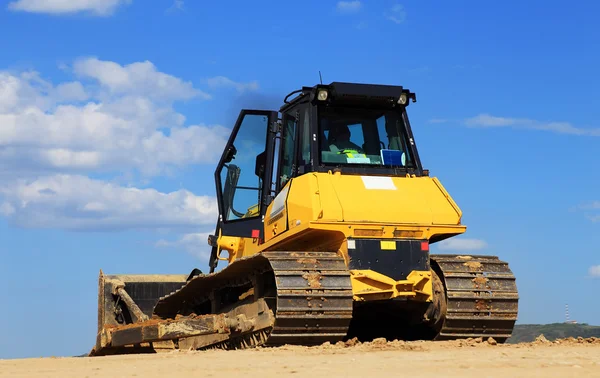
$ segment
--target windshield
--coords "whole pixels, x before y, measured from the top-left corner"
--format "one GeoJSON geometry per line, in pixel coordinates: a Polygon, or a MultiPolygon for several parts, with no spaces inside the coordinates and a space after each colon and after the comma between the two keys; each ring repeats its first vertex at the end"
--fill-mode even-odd
{"type": "Polygon", "coordinates": [[[408,145],[402,110],[389,110],[365,109],[330,107],[319,107],[319,124],[321,140],[320,144],[321,162],[325,164],[344,165],[360,165],[415,168],[413,157],[408,145]]]}

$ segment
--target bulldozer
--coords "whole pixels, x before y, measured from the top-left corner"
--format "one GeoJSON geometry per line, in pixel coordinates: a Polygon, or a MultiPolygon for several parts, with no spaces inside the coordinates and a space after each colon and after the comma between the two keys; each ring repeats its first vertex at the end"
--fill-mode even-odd
{"type": "Polygon", "coordinates": [[[485,337],[504,343],[511,335],[518,313],[518,294],[515,277],[506,262],[493,255],[430,254],[430,245],[466,233],[461,211],[439,180],[423,168],[407,112],[410,103],[416,103],[416,94],[403,86],[339,82],[299,88],[286,96],[279,110],[241,110],[215,170],[214,179],[219,212],[214,233],[206,240],[211,250],[206,274],[197,268],[183,275],[162,275],[100,274],[98,289],[98,332],[91,356],[126,353],[154,353],[166,350],[240,349],[261,346],[332,344],[354,338],[365,342],[379,337],[391,340],[446,340],[485,337]],[[219,261],[226,265],[217,270],[219,261]]]}

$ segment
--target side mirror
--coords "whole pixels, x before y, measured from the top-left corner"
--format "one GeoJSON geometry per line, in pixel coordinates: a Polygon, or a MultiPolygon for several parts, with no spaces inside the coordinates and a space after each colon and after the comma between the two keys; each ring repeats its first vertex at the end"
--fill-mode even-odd
{"type": "Polygon", "coordinates": [[[262,152],[263,153],[258,154],[256,158],[255,173],[259,178],[262,178],[264,171],[266,163],[266,151],[262,152]]]}
{"type": "Polygon", "coordinates": [[[228,149],[226,154],[224,162],[227,163],[231,162],[234,159],[237,152],[237,151],[234,145],[231,145],[228,149]]]}

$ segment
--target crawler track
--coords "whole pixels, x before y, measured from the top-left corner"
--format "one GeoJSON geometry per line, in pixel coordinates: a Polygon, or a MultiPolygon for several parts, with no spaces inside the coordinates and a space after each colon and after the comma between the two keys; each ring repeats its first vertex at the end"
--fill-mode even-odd
{"type": "MultiPolygon", "coordinates": [[[[160,299],[154,309],[154,314],[162,318],[174,318],[178,315],[199,315],[224,311],[234,306],[243,293],[250,293],[257,298],[264,297],[276,316],[273,327],[256,335],[246,335],[242,340],[233,339],[206,348],[238,349],[260,345],[275,346],[286,344],[313,345],[328,341],[332,343],[345,339],[352,319],[352,291],[350,277],[343,259],[334,252],[265,252],[261,254],[239,260],[217,273],[196,276],[180,289],[160,299]]],[[[431,255],[432,266],[441,278],[446,294],[446,309],[445,320],[434,340],[445,340],[482,337],[491,337],[503,343],[511,334],[517,317],[518,305],[518,295],[515,279],[507,263],[495,256],[461,255],[431,255]]]]}
{"type": "Polygon", "coordinates": [[[499,260],[497,256],[462,255],[431,255],[432,267],[438,271],[445,287],[447,295],[447,310],[445,323],[435,340],[447,340],[474,337],[492,337],[499,342],[504,342],[511,334],[517,317],[518,307],[518,295],[515,278],[506,262],[499,260]]]}
{"type": "Polygon", "coordinates": [[[353,302],[351,277],[343,258],[334,252],[276,252],[262,253],[235,261],[219,272],[190,278],[178,289],[158,299],[148,321],[139,321],[120,327],[110,327],[101,331],[94,355],[116,352],[118,348],[134,351],[131,346],[169,340],[175,348],[196,349],[244,349],[257,346],[304,345],[317,345],[326,342],[335,343],[355,336],[368,340],[376,337],[445,340],[484,337],[492,337],[501,343],[510,337],[517,317],[518,297],[515,278],[506,263],[493,256],[431,255],[431,267],[434,271],[434,300],[431,304],[416,302],[423,309],[428,309],[427,316],[433,323],[423,323],[418,308],[402,307],[408,302],[395,300],[366,302],[366,309],[353,302]]]}
{"type": "Polygon", "coordinates": [[[346,336],[352,315],[353,302],[350,276],[342,257],[332,252],[278,252],[264,252],[264,253],[235,261],[218,273],[196,276],[187,282],[184,286],[170,294],[159,299],[154,308],[154,315],[166,319],[194,314],[200,315],[225,311],[235,306],[239,299],[250,294],[257,298],[264,298],[275,315],[275,322],[270,330],[251,337],[246,336],[244,340],[230,340],[208,347],[235,349],[260,345],[275,346],[285,344],[316,345],[327,341],[334,343],[341,340],[346,336]]]}

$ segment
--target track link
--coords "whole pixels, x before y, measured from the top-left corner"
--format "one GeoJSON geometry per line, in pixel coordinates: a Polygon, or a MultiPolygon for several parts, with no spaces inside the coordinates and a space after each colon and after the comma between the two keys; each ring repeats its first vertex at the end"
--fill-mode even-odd
{"type": "Polygon", "coordinates": [[[350,276],[342,257],[333,252],[297,252],[278,251],[262,253],[235,261],[221,271],[216,273],[195,276],[179,289],[166,296],[160,298],[154,308],[154,315],[164,319],[190,315],[201,315],[226,311],[236,306],[241,294],[264,297],[275,315],[275,322],[271,329],[247,340],[228,340],[212,347],[228,349],[237,349],[261,345],[274,346],[287,344],[314,345],[326,342],[334,343],[341,340],[346,336],[352,316],[353,306],[352,286],[350,276]]]}
{"type": "Polygon", "coordinates": [[[435,340],[446,340],[483,337],[492,337],[499,342],[503,342],[511,336],[517,317],[518,309],[518,294],[515,278],[507,263],[494,256],[466,255],[431,255],[432,267],[437,270],[446,290],[447,304],[447,311],[444,324],[435,340]]]}

